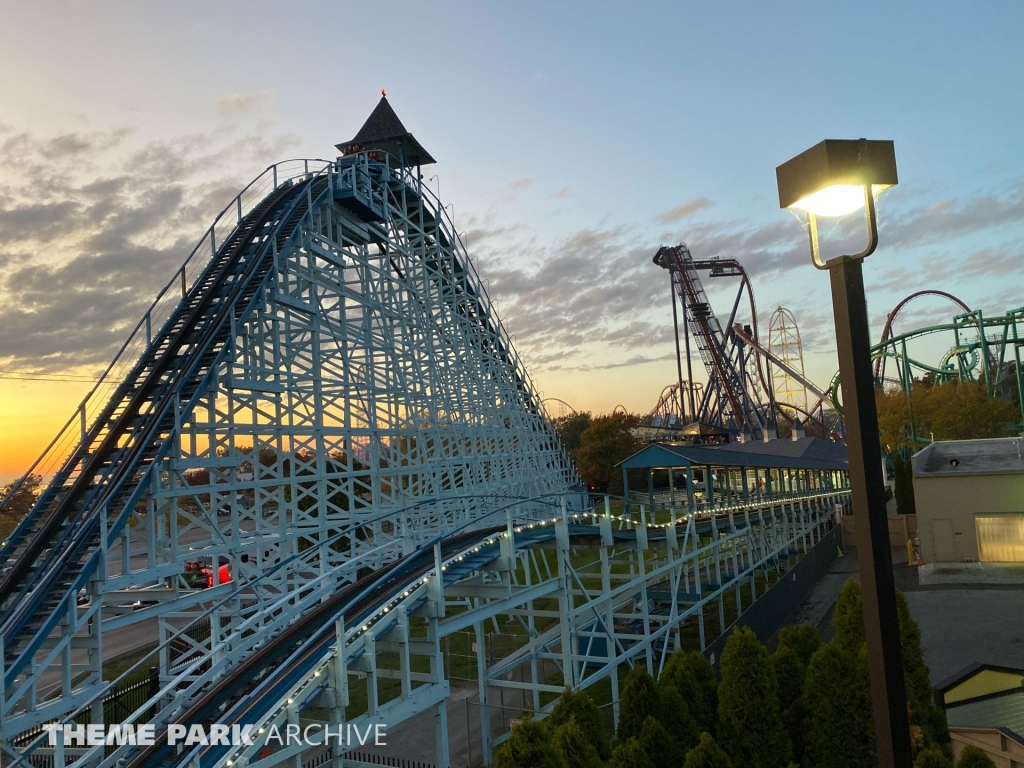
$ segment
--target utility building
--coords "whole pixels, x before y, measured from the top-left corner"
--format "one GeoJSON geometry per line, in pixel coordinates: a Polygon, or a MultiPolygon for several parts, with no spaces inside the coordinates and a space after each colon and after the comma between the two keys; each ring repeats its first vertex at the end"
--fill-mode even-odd
{"type": "Polygon", "coordinates": [[[961,441],[945,441],[932,443],[913,457],[914,488],[922,557],[926,564],[960,562],[1024,563],[1024,447],[1020,438],[1002,438],[961,441]]]}

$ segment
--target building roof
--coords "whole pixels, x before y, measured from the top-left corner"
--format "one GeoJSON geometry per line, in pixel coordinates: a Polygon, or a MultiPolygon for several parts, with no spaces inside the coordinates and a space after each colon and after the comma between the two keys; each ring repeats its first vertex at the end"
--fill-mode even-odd
{"type": "Polygon", "coordinates": [[[752,453],[782,457],[847,462],[847,450],[846,445],[818,437],[811,436],[795,440],[787,439],[777,439],[766,442],[753,440],[742,443],[731,443],[726,446],[727,450],[740,453],[752,453]]]}
{"type": "Polygon", "coordinates": [[[973,440],[933,442],[913,456],[913,468],[915,476],[952,476],[959,475],[1024,473],[1024,438],[994,438],[973,440]]]}
{"type": "Polygon", "coordinates": [[[974,700],[946,708],[947,723],[951,727],[996,728],[1006,729],[1019,737],[1024,731],[1024,690],[1018,690],[993,695],[989,697],[974,700]]]}
{"type": "Polygon", "coordinates": [[[963,669],[936,685],[935,689],[940,695],[944,704],[949,705],[991,695],[991,694],[1020,689],[1024,683],[1024,669],[984,663],[975,663],[963,669]]]}
{"type": "Polygon", "coordinates": [[[845,447],[837,444],[841,452],[823,447],[814,448],[810,441],[829,442],[816,438],[806,438],[797,441],[775,440],[767,442],[731,443],[724,446],[698,446],[659,444],[650,444],[617,465],[628,469],[639,468],[690,466],[723,466],[761,468],[848,470],[845,447]],[[787,444],[794,447],[783,447],[787,444]]]}
{"type": "Polygon", "coordinates": [[[342,153],[349,154],[354,152],[375,149],[384,151],[404,161],[405,166],[424,165],[432,164],[436,161],[404,126],[387,100],[386,95],[382,96],[376,107],[353,138],[336,146],[342,153]]]}
{"type": "Polygon", "coordinates": [[[976,663],[942,681],[936,688],[941,704],[945,710],[948,723],[951,727],[984,728],[996,728],[1011,734],[1019,741],[1024,730],[1024,669],[984,663],[976,663]]]}

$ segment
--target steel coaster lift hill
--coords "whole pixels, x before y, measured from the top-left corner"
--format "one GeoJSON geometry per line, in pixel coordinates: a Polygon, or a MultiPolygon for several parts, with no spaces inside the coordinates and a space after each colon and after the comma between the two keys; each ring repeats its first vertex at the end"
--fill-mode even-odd
{"type": "Polygon", "coordinates": [[[705,428],[727,430],[735,440],[775,438],[780,418],[797,426],[802,422],[815,425],[820,433],[828,435],[834,440],[842,440],[841,421],[826,425],[824,405],[835,405],[836,398],[810,381],[800,365],[777,354],[759,340],[756,302],[750,280],[742,264],[736,259],[694,259],[686,244],[660,248],[652,261],[670,273],[677,361],[678,382],[665,388],[647,419],[648,426],[665,429],[671,427],[678,415],[699,440],[697,430],[705,428]],[[714,278],[740,277],[728,319],[723,325],[713,310],[700,278],[701,271],[714,278]],[[796,383],[817,398],[811,406],[778,400],[774,380],[781,377],[796,383]],[[705,368],[707,384],[694,383],[691,356],[691,336],[705,368]],[[737,322],[744,299],[749,313],[749,322],[737,322]],[[680,342],[678,305],[682,307],[683,343],[680,342]]]}
{"type": "MultiPolygon", "coordinates": [[[[383,99],[335,161],[303,160],[273,164],[230,202],[136,326],[103,376],[29,472],[49,481],[38,501],[0,547],[0,747],[5,768],[198,766],[208,768],[330,762],[334,768],[362,763],[338,748],[309,755],[304,747],[169,745],[170,723],[296,725],[300,718],[393,727],[422,712],[433,712],[438,766],[448,766],[445,638],[462,631],[474,633],[483,762],[506,733],[493,735],[489,695],[509,688],[541,714],[541,695],[610,680],[616,702],[619,666],[638,662],[660,671],[687,621],[698,626],[701,650],[712,643],[704,614],[717,605],[719,635],[726,631],[725,595],[734,593],[739,613],[827,534],[835,508],[848,497],[840,467],[801,468],[801,483],[784,487],[780,468],[766,493],[718,499],[690,497],[668,508],[592,506],[441,202],[423,183],[421,167],[434,161],[383,99]],[[155,744],[50,745],[42,727],[112,721],[154,726],[155,744]],[[114,680],[104,675],[104,660],[125,643],[147,655],[114,680]],[[497,661],[488,656],[489,629],[515,625],[519,645],[497,661]],[[152,667],[140,699],[127,702],[121,694],[152,667]],[[380,695],[383,679],[397,684],[398,694],[380,695]],[[360,684],[366,692],[362,709],[352,710],[360,684]],[[577,547],[599,550],[596,557],[577,558],[577,547]],[[191,578],[200,562],[208,580],[191,578]]],[[[723,352],[733,333],[694,311],[699,345],[722,379],[701,401],[728,414],[738,429],[771,430],[770,398],[750,397],[749,352],[723,352]]],[[[688,253],[670,256],[694,310],[703,297],[688,253]]]]}
{"type": "Polygon", "coordinates": [[[774,400],[772,377],[766,374],[759,358],[768,354],[757,342],[757,310],[750,281],[742,265],[735,259],[695,260],[685,243],[676,246],[660,248],[653,259],[655,264],[669,271],[672,289],[673,317],[676,341],[679,405],[684,422],[710,425],[726,429],[743,439],[761,439],[776,435],[777,411],[774,400]],[[740,282],[729,318],[724,327],[714,313],[699,276],[700,271],[709,272],[711,277],[740,277],[740,282]],[[690,345],[691,334],[707,372],[708,380],[703,389],[694,384],[690,345]],[[741,302],[745,297],[749,306],[750,324],[745,326],[735,322],[741,302]],[[677,300],[683,309],[684,349],[680,348],[677,300]],[[681,361],[685,356],[687,371],[684,379],[681,361]]]}

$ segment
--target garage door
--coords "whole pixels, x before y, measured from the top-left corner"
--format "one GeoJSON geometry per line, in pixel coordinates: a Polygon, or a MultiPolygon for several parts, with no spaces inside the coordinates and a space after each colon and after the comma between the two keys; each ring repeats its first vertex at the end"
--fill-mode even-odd
{"type": "Polygon", "coordinates": [[[1024,514],[976,517],[976,528],[979,547],[979,560],[983,562],[1005,562],[1024,563],[1024,514]]]}

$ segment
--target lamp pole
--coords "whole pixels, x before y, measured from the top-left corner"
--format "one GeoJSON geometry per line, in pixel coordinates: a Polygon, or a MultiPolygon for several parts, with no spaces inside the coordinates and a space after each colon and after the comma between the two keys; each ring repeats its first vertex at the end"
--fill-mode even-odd
{"type": "Polygon", "coordinates": [[[912,756],[895,593],[884,486],[878,446],[878,431],[874,381],[870,355],[870,340],[861,259],[847,259],[829,267],[845,419],[852,504],[856,528],[857,557],[861,584],[872,703],[880,768],[912,768],[912,756]]]}
{"type": "Polygon", "coordinates": [[[879,768],[911,768],[913,763],[897,609],[879,443],[874,378],[871,363],[869,327],[861,261],[876,250],[878,238],[873,191],[898,184],[893,142],[860,140],[826,140],[777,167],[780,207],[807,211],[812,263],[830,274],[839,366],[840,370],[852,506],[856,530],[856,545],[863,600],[863,613],[879,768]],[[869,240],[864,252],[822,261],[817,232],[817,216],[843,216],[858,209],[864,207],[869,240]]]}

